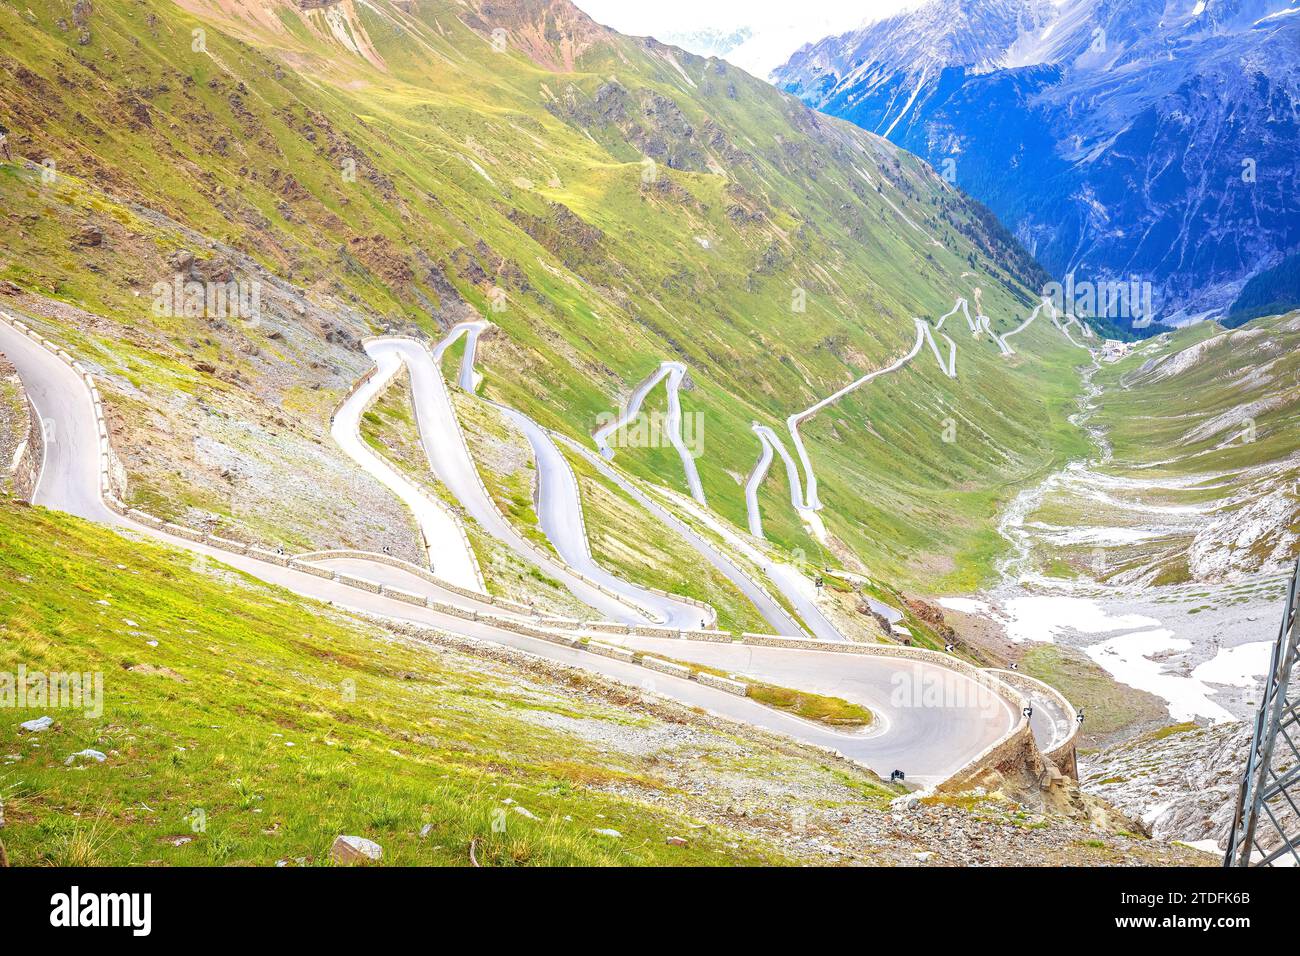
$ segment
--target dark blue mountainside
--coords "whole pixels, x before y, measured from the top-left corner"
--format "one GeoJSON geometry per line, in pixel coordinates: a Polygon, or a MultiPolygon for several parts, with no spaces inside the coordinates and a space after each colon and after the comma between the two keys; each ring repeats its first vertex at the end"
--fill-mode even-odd
{"type": "Polygon", "coordinates": [[[806,47],[772,75],[777,84],[815,107],[887,137],[924,157],[962,188],[988,205],[1052,274],[1095,282],[1150,281],[1159,322],[1228,315],[1249,280],[1300,251],[1300,196],[1295,187],[1300,167],[1300,0],[933,0],[918,9],[806,47]]]}

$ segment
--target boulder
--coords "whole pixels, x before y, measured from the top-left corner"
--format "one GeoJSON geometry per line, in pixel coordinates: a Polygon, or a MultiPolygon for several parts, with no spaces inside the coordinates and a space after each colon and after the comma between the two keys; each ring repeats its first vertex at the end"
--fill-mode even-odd
{"type": "Polygon", "coordinates": [[[382,860],[383,852],[382,847],[376,843],[367,839],[356,836],[340,835],[335,840],[331,849],[331,858],[335,864],[344,866],[361,865],[382,860]]]}
{"type": "Polygon", "coordinates": [[[70,755],[65,761],[65,766],[72,766],[80,760],[92,760],[97,763],[101,763],[107,760],[106,754],[96,750],[91,749],[87,749],[70,755]]]}
{"type": "Polygon", "coordinates": [[[85,247],[97,247],[103,245],[104,235],[103,230],[93,224],[88,224],[81,229],[74,237],[74,244],[85,247]]]}

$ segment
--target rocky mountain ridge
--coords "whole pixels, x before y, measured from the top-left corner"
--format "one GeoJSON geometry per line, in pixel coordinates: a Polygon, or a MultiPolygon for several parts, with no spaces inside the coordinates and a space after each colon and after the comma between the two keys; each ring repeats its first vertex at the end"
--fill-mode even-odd
{"type": "Polygon", "coordinates": [[[1059,4],[1040,0],[936,0],[917,9],[804,48],[773,74],[776,84],[821,110],[850,120],[920,154],[964,189],[989,205],[1053,274],[1096,282],[1151,282],[1157,321],[1175,324],[1228,313],[1248,281],[1300,249],[1300,202],[1288,185],[1296,179],[1300,113],[1300,7],[1292,0],[1068,0],[1059,4]]]}

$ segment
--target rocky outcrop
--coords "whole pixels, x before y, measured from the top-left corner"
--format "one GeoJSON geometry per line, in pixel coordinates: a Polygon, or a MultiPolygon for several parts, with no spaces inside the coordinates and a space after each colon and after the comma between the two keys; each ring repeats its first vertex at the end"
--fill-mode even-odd
{"type": "Polygon", "coordinates": [[[550,0],[471,0],[467,5],[470,9],[461,16],[467,24],[493,42],[495,49],[520,49],[537,65],[556,72],[572,73],[582,56],[598,44],[611,42],[612,34],[571,3],[557,3],[550,0]]]}
{"type": "Polygon", "coordinates": [[[1218,841],[1221,849],[1234,812],[1251,739],[1251,725],[1243,723],[1227,723],[1207,727],[1181,726],[1160,731],[1103,750],[1081,760],[1082,786],[1139,820],[1158,840],[1218,841]]]}

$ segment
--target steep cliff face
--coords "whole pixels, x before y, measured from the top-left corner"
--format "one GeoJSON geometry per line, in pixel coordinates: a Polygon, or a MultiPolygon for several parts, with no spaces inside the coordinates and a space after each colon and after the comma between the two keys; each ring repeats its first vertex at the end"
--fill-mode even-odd
{"type": "Polygon", "coordinates": [[[1151,282],[1159,320],[1174,323],[1227,312],[1251,276],[1278,264],[1300,247],[1300,204],[1291,185],[1300,169],[1300,6],[1292,0],[1068,0],[1059,4],[1030,0],[935,1],[919,9],[804,48],[773,75],[778,84],[821,110],[844,117],[920,154],[967,191],[986,202],[1052,273],[1097,281],[1142,279],[1151,282]]]}

